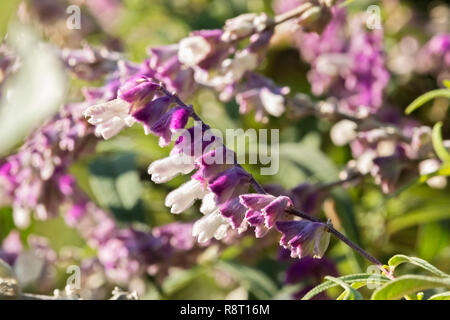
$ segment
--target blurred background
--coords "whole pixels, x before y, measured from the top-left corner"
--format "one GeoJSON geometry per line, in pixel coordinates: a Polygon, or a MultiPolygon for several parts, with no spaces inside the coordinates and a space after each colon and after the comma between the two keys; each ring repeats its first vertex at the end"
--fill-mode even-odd
{"type": "MultiPolygon", "coordinates": [[[[271,15],[287,0],[98,0],[45,1],[32,0],[28,1],[0,1],[0,35],[21,61],[21,66],[12,76],[0,70],[0,159],[16,152],[28,134],[57,112],[62,103],[82,101],[82,88],[102,85],[102,81],[81,79],[65,68],[55,52],[55,48],[79,48],[87,44],[121,52],[126,59],[139,63],[147,57],[147,47],[175,43],[194,30],[221,28],[227,19],[248,12],[266,12],[271,15]],[[70,30],[65,27],[67,18],[66,9],[72,3],[82,8],[81,30],[70,30]]],[[[77,230],[68,226],[62,216],[43,221],[33,218],[25,229],[16,228],[10,205],[0,206],[0,241],[4,258],[11,249],[12,237],[23,246],[12,264],[26,292],[48,294],[66,285],[68,265],[82,265],[83,295],[89,298],[107,298],[115,284],[126,290],[137,290],[143,299],[283,299],[298,298],[328,275],[342,275],[367,271],[369,264],[334,238],[324,259],[293,260],[278,246],[279,234],[273,234],[257,240],[252,233],[245,233],[230,244],[215,242],[193,253],[190,263],[166,267],[166,274],[148,272],[122,284],[111,278],[95,260],[97,253],[83,238],[77,230]]],[[[369,180],[355,187],[334,189],[321,208],[317,216],[332,219],[335,226],[381,261],[387,261],[392,255],[400,253],[421,257],[446,272],[450,272],[450,209],[449,187],[436,189],[415,181],[389,195],[385,195],[369,180]]],[[[148,164],[167,155],[169,150],[159,148],[156,137],[143,135],[142,128],[136,126],[123,131],[114,139],[98,142],[93,152],[74,161],[69,170],[76,178],[77,185],[101,208],[110,213],[121,227],[135,226],[148,230],[177,221],[188,222],[200,217],[197,205],[182,215],[171,215],[164,205],[165,195],[187,179],[179,177],[161,186],[151,182],[147,173],[148,164]]],[[[272,118],[268,124],[257,123],[252,115],[240,115],[236,102],[221,103],[213,91],[201,88],[190,101],[210,125],[221,130],[228,128],[280,128],[280,171],[274,176],[259,176],[258,166],[245,167],[263,183],[291,188],[301,183],[324,183],[336,181],[341,170],[351,157],[350,148],[334,146],[329,137],[331,123],[312,116],[293,122],[283,118],[272,118]]],[[[416,54],[435,34],[450,32],[450,9],[448,3],[440,1],[347,1],[347,9],[351,15],[365,12],[369,5],[380,5],[384,32],[384,49],[391,78],[385,93],[385,104],[402,112],[418,95],[442,86],[443,74],[450,75],[449,70],[419,70],[425,61],[417,59],[416,54]]],[[[260,71],[278,84],[313,97],[307,77],[309,66],[302,58],[295,42],[281,27],[260,71]]],[[[448,99],[437,99],[414,114],[415,118],[430,126],[447,118],[448,99]]],[[[319,298],[335,298],[341,291],[336,288],[319,298]]],[[[443,132],[444,137],[450,135],[450,127],[446,125],[443,132]]]]}

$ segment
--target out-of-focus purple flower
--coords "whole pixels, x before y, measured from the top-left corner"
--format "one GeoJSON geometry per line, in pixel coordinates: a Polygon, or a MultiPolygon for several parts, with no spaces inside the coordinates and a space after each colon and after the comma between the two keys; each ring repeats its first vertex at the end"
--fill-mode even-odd
{"type": "Polygon", "coordinates": [[[70,202],[74,193],[74,179],[66,173],[75,157],[89,149],[94,141],[90,138],[92,132],[82,118],[82,111],[87,105],[80,103],[74,103],[62,107],[59,113],[28,137],[23,147],[15,154],[8,157],[0,169],[0,181],[2,192],[6,196],[1,200],[6,200],[13,208],[13,215],[16,226],[23,228],[28,226],[30,219],[30,213],[34,212],[37,219],[44,220],[56,216],[59,212],[59,207],[64,203],[70,202]]]}
{"type": "Polygon", "coordinates": [[[142,267],[157,261],[162,258],[159,256],[159,250],[162,246],[162,242],[150,234],[131,229],[124,229],[117,232],[115,236],[110,238],[100,245],[98,256],[100,261],[105,266],[107,275],[119,283],[125,283],[140,272],[143,272],[142,267]]]}
{"type": "Polygon", "coordinates": [[[12,266],[18,255],[23,251],[23,247],[19,232],[16,230],[12,230],[8,235],[3,241],[0,247],[0,258],[12,266]]]}
{"type": "MultiPolygon", "coordinates": [[[[375,113],[381,106],[383,92],[389,80],[389,74],[385,67],[385,59],[382,51],[383,43],[383,34],[382,30],[365,31],[361,19],[355,18],[347,25],[346,9],[336,6],[331,8],[332,18],[321,35],[314,32],[298,31],[296,39],[297,45],[304,59],[311,64],[311,69],[308,75],[308,79],[312,86],[312,92],[316,95],[328,94],[339,99],[339,107],[340,111],[352,114],[358,114],[362,112],[375,113]],[[346,27],[351,28],[351,34],[346,34],[346,27]]],[[[279,9],[285,10],[284,5],[278,4],[279,9]]],[[[288,8],[292,4],[286,4],[288,8]]]]}
{"type": "Polygon", "coordinates": [[[193,32],[189,37],[182,39],[179,43],[178,60],[187,67],[196,68],[196,67],[207,70],[216,66],[220,62],[229,54],[230,47],[222,42],[221,37],[223,32],[220,28],[215,30],[202,30],[193,32]]]}
{"type": "Polygon", "coordinates": [[[267,114],[278,117],[282,115],[286,108],[286,101],[285,97],[289,92],[289,88],[285,87],[277,87],[271,80],[252,72],[247,72],[245,77],[247,81],[242,87],[236,95],[236,100],[240,107],[239,108],[240,113],[245,114],[253,110],[255,111],[255,120],[262,122],[267,122],[268,120],[267,114]]]}
{"type": "Polygon", "coordinates": [[[327,232],[326,227],[323,223],[311,222],[303,220],[298,221],[280,221],[276,223],[276,227],[282,234],[280,245],[291,250],[291,257],[295,258],[296,257],[301,258],[306,256],[310,256],[320,258],[323,256],[328,246],[330,238],[330,234],[327,232]]]}
{"type": "Polygon", "coordinates": [[[417,56],[417,60],[416,67],[418,72],[423,73],[432,73],[437,76],[438,84],[441,85],[442,81],[450,77],[450,33],[445,33],[433,36],[429,41],[419,52],[417,56]]]}
{"type": "Polygon", "coordinates": [[[290,190],[289,194],[293,202],[294,207],[304,212],[312,215],[317,213],[320,209],[323,199],[324,194],[319,185],[316,185],[308,183],[304,183],[290,190]]]}
{"type": "Polygon", "coordinates": [[[94,1],[86,1],[86,5],[90,11],[105,29],[109,29],[114,26],[114,25],[118,19],[118,17],[122,8],[122,0],[96,0],[94,1]]]}
{"type": "Polygon", "coordinates": [[[152,234],[159,239],[165,243],[169,244],[172,250],[187,251],[192,249],[195,245],[195,241],[192,235],[192,223],[187,223],[175,222],[163,226],[157,227],[152,229],[152,234]]]}
{"type": "Polygon", "coordinates": [[[90,46],[85,46],[80,49],[68,49],[66,48],[61,51],[61,58],[68,69],[74,73],[78,78],[89,81],[99,80],[103,76],[116,70],[120,55],[105,49],[98,50],[90,46]]]}
{"type": "Polygon", "coordinates": [[[266,14],[246,13],[248,14],[242,14],[234,18],[227,20],[223,28],[225,30],[221,36],[221,40],[225,42],[229,42],[238,40],[241,38],[247,37],[253,33],[263,31],[266,27],[269,19],[266,14]]]}
{"type": "Polygon", "coordinates": [[[405,165],[406,158],[404,149],[398,146],[393,154],[389,156],[377,157],[373,159],[373,166],[370,173],[374,177],[375,183],[381,186],[382,191],[385,193],[389,193],[393,192],[396,188],[397,183],[400,177],[400,175],[405,165]]]}

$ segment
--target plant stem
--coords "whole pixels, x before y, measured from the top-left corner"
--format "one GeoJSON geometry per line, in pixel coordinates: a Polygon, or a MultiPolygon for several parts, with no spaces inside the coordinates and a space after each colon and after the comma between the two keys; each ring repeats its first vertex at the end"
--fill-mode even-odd
{"type": "Polygon", "coordinates": [[[311,3],[307,2],[297,7],[282,14],[275,16],[273,21],[273,26],[277,25],[297,17],[304,13],[307,10],[313,6],[311,3]]]}

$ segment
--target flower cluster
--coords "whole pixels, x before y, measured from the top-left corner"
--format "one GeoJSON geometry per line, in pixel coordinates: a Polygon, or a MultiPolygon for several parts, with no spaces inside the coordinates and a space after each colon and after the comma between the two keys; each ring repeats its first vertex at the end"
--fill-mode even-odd
{"type": "MultiPolygon", "coordinates": [[[[112,217],[91,202],[87,201],[82,208],[78,207],[70,209],[67,215],[72,215],[75,222],[74,226],[91,247],[97,250],[97,260],[103,266],[107,278],[117,283],[124,284],[128,283],[131,279],[139,277],[146,273],[152,275],[165,272],[164,265],[185,267],[188,260],[188,253],[195,248],[191,233],[192,225],[188,223],[174,223],[148,230],[142,230],[132,227],[120,228],[112,217]]],[[[189,258],[194,259],[196,254],[191,254],[189,258]]]]}
{"type": "MultiPolygon", "coordinates": [[[[343,120],[335,124],[331,131],[331,138],[336,145],[350,145],[354,159],[350,160],[346,168],[341,175],[341,179],[345,179],[351,174],[371,175],[374,179],[375,183],[379,185],[384,193],[391,193],[418,173],[423,174],[429,174],[438,170],[441,164],[432,148],[432,129],[404,117],[392,110],[382,109],[377,115],[378,122],[371,119],[356,122],[349,120],[343,120]]],[[[436,188],[444,188],[446,184],[446,177],[438,176],[426,181],[430,186],[436,188]]]]}
{"type": "Polygon", "coordinates": [[[416,64],[418,72],[435,74],[439,85],[446,79],[449,79],[450,75],[450,32],[445,34],[440,34],[436,35],[430,39],[428,43],[418,52],[417,60],[421,62],[416,64]]]}
{"type": "MultiPolygon", "coordinates": [[[[89,122],[96,125],[96,131],[102,130],[104,138],[109,138],[107,129],[115,118],[120,124],[116,131],[121,129],[125,123],[139,122],[144,128],[146,134],[151,133],[160,137],[160,146],[166,146],[175,141],[169,156],[152,162],[147,170],[154,183],[165,183],[180,174],[188,174],[196,170],[190,180],[168,194],[164,203],[175,214],[179,214],[192,207],[196,200],[202,200],[200,211],[204,216],[195,222],[192,228],[192,234],[201,243],[206,243],[213,238],[220,240],[225,238],[229,229],[235,229],[240,233],[247,230],[248,226],[255,227],[256,237],[262,237],[277,224],[277,229],[286,234],[284,227],[278,227],[278,221],[288,220],[285,210],[294,204],[288,196],[277,197],[267,194],[247,194],[253,178],[236,161],[236,154],[224,146],[218,137],[213,134],[207,125],[200,121],[194,112],[192,106],[187,106],[177,96],[170,93],[161,85],[153,82],[147,77],[132,79],[119,88],[118,98],[109,102],[87,108],[84,114],[89,118],[89,122]],[[185,130],[189,117],[195,118],[194,126],[185,130]]],[[[311,254],[321,257],[328,244],[326,235],[315,232],[315,236],[309,236],[305,239],[296,243],[294,248],[306,247],[320,240],[320,252],[304,249],[302,253],[292,253],[299,257],[311,254]]],[[[313,224],[306,221],[301,222],[306,226],[317,226],[321,230],[325,230],[322,223],[313,224]]]]}
{"type": "MultiPolygon", "coordinates": [[[[346,10],[337,5],[331,9],[332,18],[321,34],[314,32],[296,31],[296,42],[304,60],[312,66],[308,74],[308,79],[311,84],[313,94],[320,96],[327,94],[339,99],[339,111],[354,115],[365,116],[370,113],[374,113],[381,107],[384,90],[389,80],[389,74],[385,66],[385,59],[382,51],[383,31],[379,30],[366,31],[363,25],[364,21],[359,16],[347,23],[346,10]],[[347,28],[352,31],[349,35],[346,31],[347,28]]],[[[304,1],[298,0],[293,1],[279,0],[280,4],[276,5],[276,9],[285,10],[293,6],[297,6],[304,1]],[[284,6],[282,2],[288,2],[284,6]]]]}
{"type": "MultiPolygon", "coordinates": [[[[268,122],[268,115],[279,117],[285,112],[289,88],[276,86],[271,80],[253,72],[261,64],[268,49],[274,32],[274,27],[278,22],[271,19],[265,14],[256,14],[252,13],[243,15],[227,20],[223,29],[193,31],[190,36],[181,40],[178,44],[150,49],[150,67],[157,71],[153,78],[164,82],[169,89],[179,93],[185,91],[186,87],[194,90],[197,84],[212,88],[219,93],[219,98],[223,101],[229,101],[234,97],[240,107],[240,112],[244,114],[253,109],[257,121],[268,122]],[[248,39],[246,45],[242,49],[240,44],[248,39]],[[168,76],[171,81],[165,81],[168,76]]],[[[329,19],[321,19],[329,9],[329,5],[324,1],[310,1],[296,13],[299,25],[312,30],[323,29],[329,19]]]]}

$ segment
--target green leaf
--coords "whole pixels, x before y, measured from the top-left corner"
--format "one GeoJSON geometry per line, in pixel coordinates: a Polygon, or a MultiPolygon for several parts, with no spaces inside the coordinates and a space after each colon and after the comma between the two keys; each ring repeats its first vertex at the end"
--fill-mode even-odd
{"type": "Polygon", "coordinates": [[[406,108],[405,112],[406,114],[410,114],[417,109],[426,103],[436,98],[443,97],[450,98],[450,90],[448,89],[437,89],[428,92],[422,95],[417,98],[406,108]]]}
{"type": "Polygon", "coordinates": [[[425,260],[430,260],[437,256],[440,252],[446,248],[449,242],[449,237],[450,235],[446,226],[447,225],[437,222],[424,224],[419,227],[419,233],[416,242],[417,249],[416,250],[416,254],[421,257],[425,260]]]}
{"type": "MultiPolygon", "coordinates": [[[[345,190],[342,188],[335,188],[330,192],[335,202],[335,209],[341,224],[345,232],[345,235],[360,246],[362,247],[358,226],[356,220],[356,214],[354,210],[352,201],[345,190]]],[[[364,259],[350,248],[346,246],[349,258],[355,262],[355,272],[361,272],[365,265],[364,259]]]]}
{"type": "Polygon", "coordinates": [[[16,8],[19,2],[18,0],[10,0],[8,1],[2,1],[0,5],[0,39],[3,39],[7,31],[8,25],[10,21],[11,17],[13,17],[15,12],[16,12],[16,8]]]}
{"type": "MultiPolygon", "coordinates": [[[[355,289],[358,289],[365,286],[367,284],[364,282],[356,282],[351,284],[351,287],[355,289]]],[[[344,297],[346,296],[347,292],[348,291],[344,291],[341,293],[342,294],[338,296],[336,300],[345,300],[344,297]]]]}
{"type": "MultiPolygon", "coordinates": [[[[369,281],[374,278],[374,274],[364,273],[359,273],[361,274],[356,274],[339,277],[339,279],[348,284],[358,283],[365,282],[369,281]]],[[[318,294],[331,288],[338,286],[338,284],[332,281],[328,280],[310,290],[301,300],[309,300],[318,294]]],[[[380,283],[384,283],[390,279],[383,275],[379,275],[379,279],[380,283]]]]}
{"type": "Polygon", "coordinates": [[[143,204],[141,200],[142,187],[136,166],[134,154],[128,153],[122,153],[109,156],[103,156],[96,159],[89,165],[90,175],[89,180],[91,189],[100,205],[111,210],[119,221],[128,223],[134,221],[145,222],[143,204]]]}
{"type": "Polygon", "coordinates": [[[274,282],[264,273],[256,269],[250,268],[246,266],[236,263],[227,261],[228,262],[222,261],[218,263],[218,267],[228,272],[238,280],[241,284],[241,286],[245,288],[251,293],[258,299],[270,299],[275,296],[278,290],[274,282]]]}
{"type": "Polygon", "coordinates": [[[447,292],[436,294],[430,297],[428,300],[450,300],[450,291],[447,291],[447,292]]]}
{"type": "Polygon", "coordinates": [[[341,286],[345,290],[343,294],[343,295],[340,296],[341,300],[362,300],[362,295],[355,289],[342,280],[331,276],[327,276],[324,278],[335,283],[341,286]]]}
{"type": "Polygon", "coordinates": [[[385,284],[381,287],[374,291],[371,298],[373,300],[390,300],[399,299],[406,295],[414,293],[420,291],[434,288],[445,287],[450,288],[450,278],[443,278],[426,276],[416,275],[406,275],[397,278],[385,284]]]}
{"type": "Polygon", "coordinates": [[[443,124],[442,122],[438,122],[433,126],[432,139],[433,146],[434,148],[436,153],[440,159],[444,162],[450,162],[450,155],[446,149],[443,144],[443,140],[441,132],[443,124]]]}
{"type": "Polygon", "coordinates": [[[297,185],[299,181],[303,181],[307,179],[312,179],[313,181],[330,182],[337,180],[339,171],[333,162],[329,158],[328,156],[315,146],[311,145],[311,142],[304,142],[300,143],[284,143],[279,146],[279,155],[272,155],[272,157],[279,157],[280,162],[278,174],[274,178],[287,187],[293,187],[297,185]]]}
{"type": "Polygon", "coordinates": [[[449,275],[443,272],[428,262],[422,259],[415,257],[411,257],[404,255],[399,254],[392,257],[388,262],[389,266],[396,268],[398,266],[403,263],[410,263],[420,267],[432,273],[441,277],[450,277],[449,275]]]}
{"type": "Polygon", "coordinates": [[[446,219],[450,219],[450,211],[447,206],[442,204],[440,205],[431,205],[412,211],[407,214],[394,218],[388,223],[387,228],[388,232],[392,234],[406,228],[426,223],[428,223],[446,219]]]}

